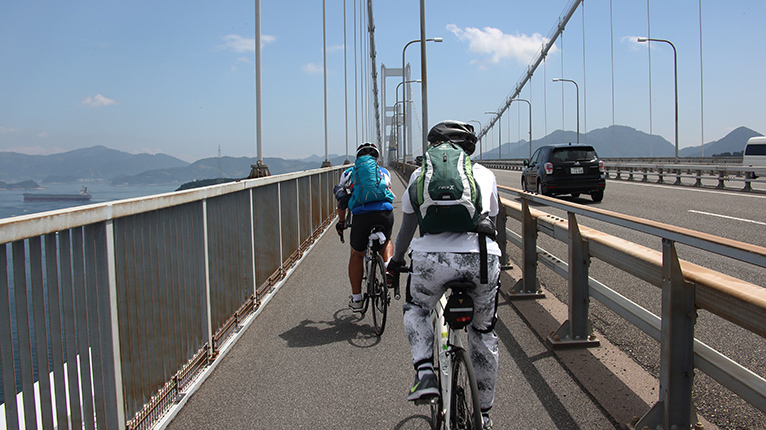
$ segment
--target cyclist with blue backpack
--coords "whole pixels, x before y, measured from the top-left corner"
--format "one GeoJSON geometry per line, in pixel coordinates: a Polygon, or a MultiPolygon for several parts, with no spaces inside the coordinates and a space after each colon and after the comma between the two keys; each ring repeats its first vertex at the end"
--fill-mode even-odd
{"type": "Polygon", "coordinates": [[[387,262],[393,253],[393,246],[390,240],[394,219],[392,202],[395,197],[391,189],[391,179],[388,170],[378,165],[379,151],[375,144],[366,142],[358,146],[354,165],[342,173],[339,184],[335,188],[335,194],[338,199],[337,213],[340,221],[336,224],[337,233],[342,237],[345,226],[346,206],[351,209],[353,220],[350,237],[351,251],[348,268],[348,274],[352,289],[349,306],[355,312],[361,312],[363,307],[362,281],[364,270],[364,257],[371,228],[377,225],[382,226],[386,241],[381,251],[382,258],[387,262]]]}
{"type": "Polygon", "coordinates": [[[466,291],[473,301],[474,313],[472,321],[468,327],[468,346],[477,381],[484,429],[492,429],[489,411],[493,404],[498,365],[498,341],[494,331],[501,252],[495,240],[494,219],[500,211],[496,179],[490,170],[471,161],[469,157],[474,151],[477,139],[470,124],[458,121],[443,121],[432,128],[428,135],[429,146],[419,168],[414,171],[402,199],[403,215],[393,256],[388,265],[388,271],[396,277],[404,264],[405,253],[410,250],[411,268],[403,311],[404,327],[411,347],[412,361],[416,372],[415,381],[408,395],[408,400],[419,402],[440,395],[433,365],[433,327],[430,320],[430,312],[445,292],[444,287],[447,282],[455,280],[472,282],[476,286],[466,291]],[[418,226],[420,230],[420,238],[412,238],[418,226]]]}

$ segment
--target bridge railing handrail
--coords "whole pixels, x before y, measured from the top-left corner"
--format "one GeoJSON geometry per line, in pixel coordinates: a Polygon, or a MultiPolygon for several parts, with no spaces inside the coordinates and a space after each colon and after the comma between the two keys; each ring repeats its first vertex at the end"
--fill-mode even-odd
{"type": "Polygon", "coordinates": [[[500,187],[503,192],[519,200],[501,198],[501,204],[509,216],[522,222],[521,235],[506,229],[500,219],[498,227],[506,230],[506,236],[522,250],[522,278],[512,291],[520,296],[539,294],[536,265],[539,260],[570,281],[569,320],[548,340],[553,344],[577,344],[576,337],[590,341],[587,298],[591,296],[662,343],[659,402],[642,419],[636,427],[666,425],[688,420],[693,409],[691,401],[691,379],[679,375],[693,375],[693,367],[698,368],[762,411],[766,411],[766,380],[731,360],[694,338],[694,314],[697,308],[705,309],[754,333],[766,338],[766,290],[762,287],[678,259],[674,243],[682,243],[766,268],[766,248],[734,241],[665,224],[567,202],[507,187],[500,187]],[[663,316],[656,316],[587,275],[591,256],[667,291],[673,290],[675,297],[663,292],[663,316]],[[577,225],[578,214],[663,238],[663,252],[654,251],[595,230],[577,225]],[[536,237],[540,231],[558,240],[570,243],[569,262],[564,262],[538,247],[536,237]],[[558,208],[567,212],[568,219],[562,219],[530,207],[530,203],[558,208]],[[686,408],[669,407],[671,395],[674,403],[681,399],[686,408]]]}
{"type": "Polygon", "coordinates": [[[203,188],[90,205],[0,220],[0,362],[2,370],[3,401],[0,407],[0,422],[11,430],[37,419],[45,427],[75,428],[148,429],[207,365],[215,360],[229,336],[273,294],[287,274],[326,229],[336,213],[332,189],[346,165],[216,185],[203,188]]]}

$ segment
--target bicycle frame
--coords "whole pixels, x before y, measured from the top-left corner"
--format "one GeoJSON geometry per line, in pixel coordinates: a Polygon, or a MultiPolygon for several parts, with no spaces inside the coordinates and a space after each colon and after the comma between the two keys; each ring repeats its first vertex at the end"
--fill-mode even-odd
{"type": "Polygon", "coordinates": [[[440,380],[440,387],[442,403],[442,409],[444,420],[444,429],[449,430],[451,426],[450,418],[452,410],[452,399],[450,394],[452,390],[452,371],[453,353],[456,348],[463,348],[462,340],[460,335],[459,330],[453,330],[447,323],[444,316],[444,311],[447,301],[446,295],[443,295],[435,307],[431,310],[431,318],[434,330],[434,344],[438,352],[438,361],[439,369],[437,369],[440,380]]]}
{"type": "Polygon", "coordinates": [[[385,264],[379,251],[375,250],[372,242],[379,241],[382,245],[387,240],[386,236],[379,230],[373,228],[373,232],[368,236],[368,244],[364,258],[364,263],[363,285],[367,285],[364,294],[364,304],[362,308],[361,315],[365,314],[369,306],[373,307],[372,312],[375,331],[378,336],[382,335],[385,328],[387,310],[389,298],[385,275],[385,264]],[[381,286],[383,290],[380,298],[380,291],[376,289],[376,285],[381,286]],[[380,283],[376,283],[376,277],[380,283]]]}

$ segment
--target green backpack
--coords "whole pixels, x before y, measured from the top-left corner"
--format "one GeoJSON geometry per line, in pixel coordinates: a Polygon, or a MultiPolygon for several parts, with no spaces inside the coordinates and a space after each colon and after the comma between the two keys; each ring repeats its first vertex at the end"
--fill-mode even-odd
{"type": "Polygon", "coordinates": [[[429,147],[422,162],[420,174],[409,191],[410,200],[418,218],[421,236],[427,233],[458,232],[475,231],[482,211],[481,194],[473,175],[472,161],[459,145],[448,142],[429,147]]]}

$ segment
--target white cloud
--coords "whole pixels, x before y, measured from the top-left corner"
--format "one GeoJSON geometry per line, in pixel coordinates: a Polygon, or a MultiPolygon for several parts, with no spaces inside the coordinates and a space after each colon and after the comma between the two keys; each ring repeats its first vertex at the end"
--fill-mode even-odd
{"type": "Polygon", "coordinates": [[[20,130],[9,127],[0,126],[0,134],[13,133],[19,133],[20,131],[20,130]]]}
{"type": "MultiPolygon", "coordinates": [[[[489,27],[482,29],[468,27],[462,29],[453,24],[448,24],[446,29],[454,34],[461,42],[468,42],[470,51],[489,56],[487,62],[495,64],[507,59],[511,59],[521,64],[527,65],[541,50],[544,44],[549,40],[538,33],[529,36],[522,34],[512,35],[503,33],[500,29],[489,27]]],[[[558,50],[553,46],[548,54],[554,53],[558,50]]]]}
{"type": "Polygon", "coordinates": [[[106,97],[101,94],[96,94],[98,95],[88,97],[82,100],[81,104],[86,106],[97,107],[102,107],[111,105],[117,103],[117,101],[106,97]]]}
{"type": "Polygon", "coordinates": [[[324,69],[322,65],[319,65],[315,63],[309,63],[302,66],[302,70],[307,73],[314,74],[318,73],[322,73],[324,69]]]}
{"type": "MultiPolygon", "coordinates": [[[[255,38],[247,38],[237,35],[230,35],[222,36],[224,43],[218,46],[218,49],[232,51],[238,53],[254,53],[255,49],[255,38]]],[[[269,35],[261,35],[261,46],[262,48],[268,44],[276,41],[276,37],[269,35]]]]}
{"type": "Polygon", "coordinates": [[[338,45],[327,46],[327,52],[332,52],[341,51],[344,49],[344,45],[342,44],[338,45]]]}

